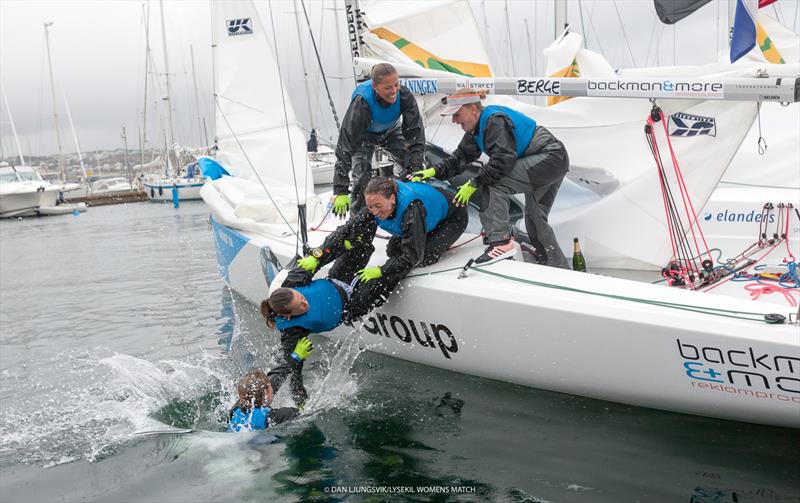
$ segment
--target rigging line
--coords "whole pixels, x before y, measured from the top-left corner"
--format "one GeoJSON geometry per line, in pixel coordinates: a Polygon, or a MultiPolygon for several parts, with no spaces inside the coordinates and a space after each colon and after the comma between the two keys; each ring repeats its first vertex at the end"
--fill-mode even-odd
{"type": "Polygon", "coordinates": [[[310,21],[307,12],[305,5],[304,0],[300,0],[306,22],[309,28],[309,35],[311,39],[318,64],[322,78],[330,104],[337,130],[341,128],[338,116],[327,81],[325,73],[322,65],[315,38],[311,29],[310,21]]]}
{"type": "Polygon", "coordinates": [[[656,35],[656,26],[655,24],[658,17],[654,15],[653,21],[653,25],[651,26],[650,35],[648,43],[648,46],[644,63],[644,66],[647,67],[652,46],[654,40],[656,35]]]}
{"type": "Polygon", "coordinates": [[[513,46],[511,39],[511,35],[510,18],[508,12],[508,0],[505,0],[505,9],[507,28],[507,33],[506,31],[508,46],[509,44],[509,51],[512,69],[513,75],[517,75],[515,63],[514,53],[513,46]]]}
{"type": "Polygon", "coordinates": [[[282,101],[283,115],[289,150],[297,205],[301,204],[300,202],[293,151],[286,104],[286,92],[284,87],[279,55],[277,50],[278,46],[275,31],[274,21],[271,0],[268,0],[267,3],[269,8],[273,42],[276,64],[278,72],[278,77],[282,101]]]}
{"type": "Polygon", "coordinates": [[[266,112],[242,102],[233,99],[217,93],[214,97],[224,99],[230,102],[238,105],[253,111],[255,111],[264,115],[267,115],[266,112]]]}
{"type": "Polygon", "coordinates": [[[592,11],[588,15],[589,25],[591,30],[594,34],[599,50],[600,48],[600,53],[605,55],[606,53],[603,48],[601,43],[599,35],[592,21],[593,13],[597,6],[593,3],[592,11]]]}
{"type": "Polygon", "coordinates": [[[632,63],[635,69],[637,67],[629,42],[625,29],[624,24],[621,18],[621,15],[618,8],[616,0],[613,0],[613,4],[621,27],[622,32],[632,63]]]}
{"type": "Polygon", "coordinates": [[[581,22],[581,27],[583,35],[584,48],[588,50],[588,43],[586,35],[586,31],[583,14],[582,7],[583,0],[578,0],[579,14],[581,22]]]}
{"type": "Polygon", "coordinates": [[[231,126],[218,100],[215,99],[215,104],[226,125],[230,131],[245,159],[261,185],[268,197],[275,207],[275,209],[289,228],[291,232],[297,236],[297,234],[292,226],[283,214],[278,205],[271,195],[263,181],[259,173],[255,168],[249,158],[238,137],[231,126]]]}
{"type": "Polygon", "coordinates": [[[764,321],[761,320],[736,316],[731,316],[731,314],[736,314],[763,317],[766,313],[740,311],[711,307],[706,307],[679,303],[645,299],[620,295],[604,293],[531,280],[511,276],[491,271],[482,266],[473,266],[471,270],[513,281],[542,287],[603,297],[614,299],[663,307],[667,308],[687,310],[705,314],[743,319],[750,321],[764,321]]]}

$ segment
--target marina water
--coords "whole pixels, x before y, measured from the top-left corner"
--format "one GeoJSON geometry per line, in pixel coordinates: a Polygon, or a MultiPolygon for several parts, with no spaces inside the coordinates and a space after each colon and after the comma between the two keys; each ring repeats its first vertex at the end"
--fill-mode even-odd
{"type": "MultiPolygon", "coordinates": [[[[651,502],[800,502],[800,432],[638,408],[527,388],[449,372],[361,351],[358,330],[336,341],[315,337],[315,353],[306,369],[306,383],[312,397],[301,419],[268,433],[225,434],[224,416],[234,399],[234,382],[247,370],[275,365],[278,335],[264,326],[256,307],[226,290],[218,274],[207,207],[190,201],[175,210],[171,205],[142,203],[90,209],[86,214],[0,221],[0,498],[3,502],[62,501],[380,501],[651,502]]],[[[276,406],[290,405],[287,389],[277,394],[276,406]]],[[[485,334],[502,344],[502,334],[485,334]]]]}

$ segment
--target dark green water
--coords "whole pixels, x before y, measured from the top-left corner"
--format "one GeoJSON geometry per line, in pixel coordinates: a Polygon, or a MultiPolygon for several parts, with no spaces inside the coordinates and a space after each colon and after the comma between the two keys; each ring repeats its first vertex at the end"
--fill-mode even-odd
{"type": "MultiPolygon", "coordinates": [[[[336,345],[319,337],[306,381],[317,401],[304,418],[267,434],[226,434],[221,419],[233,399],[233,383],[246,369],[272,366],[277,337],[263,326],[255,307],[226,291],[218,275],[207,211],[202,203],[185,203],[178,211],[167,205],[143,203],[91,209],[80,216],[0,221],[0,502],[75,501],[349,501],[668,502],[800,502],[800,431],[736,423],[638,408],[531,389],[448,372],[369,353],[356,354],[357,335],[336,345]],[[169,425],[204,430],[185,434],[151,433],[169,425]],[[419,492],[424,487],[440,491],[436,494],[419,492]]],[[[278,393],[277,405],[287,404],[288,397],[278,393]]]]}

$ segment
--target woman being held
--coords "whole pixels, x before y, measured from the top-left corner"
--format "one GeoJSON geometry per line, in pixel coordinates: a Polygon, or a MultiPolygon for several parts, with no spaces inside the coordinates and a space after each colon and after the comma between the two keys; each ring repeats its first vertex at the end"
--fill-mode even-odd
{"type": "Polygon", "coordinates": [[[281,344],[291,380],[292,390],[296,403],[302,404],[307,396],[302,380],[303,356],[294,349],[300,340],[310,334],[330,331],[342,323],[352,323],[386,301],[399,282],[415,267],[431,265],[461,236],[468,223],[467,209],[453,204],[451,194],[423,183],[398,181],[378,176],[370,180],[364,191],[367,209],[358,213],[328,236],[321,247],[313,249],[309,255],[299,260],[297,268],[291,270],[281,286],[262,302],[261,311],[269,326],[277,328],[281,333],[281,344]],[[387,261],[381,266],[366,267],[374,249],[373,242],[378,226],[393,235],[387,244],[387,261]],[[313,274],[321,267],[334,261],[327,278],[312,280],[313,274]]]}

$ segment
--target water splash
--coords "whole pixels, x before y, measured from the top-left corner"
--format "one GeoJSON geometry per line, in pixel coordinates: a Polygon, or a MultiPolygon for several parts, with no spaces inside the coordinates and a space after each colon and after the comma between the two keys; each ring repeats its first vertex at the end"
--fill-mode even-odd
{"type": "MultiPolygon", "coordinates": [[[[125,354],[107,356],[108,350],[96,349],[71,353],[51,358],[48,374],[16,383],[16,396],[11,407],[4,407],[0,413],[0,464],[26,463],[52,466],[78,460],[96,461],[116,451],[118,446],[135,438],[136,434],[144,431],[169,428],[151,417],[155,411],[176,400],[186,400],[221,390],[221,382],[231,382],[232,377],[220,358],[203,355],[196,361],[163,361],[156,364],[125,354]]],[[[13,376],[4,376],[4,388],[8,389],[13,376]]]]}
{"type": "Polygon", "coordinates": [[[359,355],[365,351],[360,346],[360,333],[358,329],[352,329],[347,335],[338,339],[334,351],[328,351],[321,365],[319,371],[310,373],[317,379],[311,379],[307,386],[310,396],[305,408],[306,414],[312,414],[325,410],[335,408],[346,408],[349,403],[349,398],[355,395],[358,390],[357,382],[350,372],[359,355]],[[334,356],[329,356],[332,352],[334,356]],[[321,378],[317,377],[322,374],[321,378]]]}

